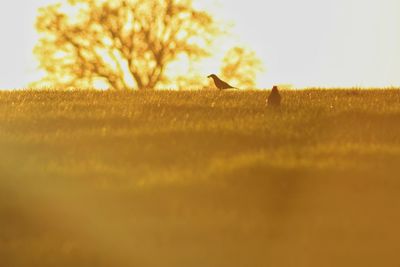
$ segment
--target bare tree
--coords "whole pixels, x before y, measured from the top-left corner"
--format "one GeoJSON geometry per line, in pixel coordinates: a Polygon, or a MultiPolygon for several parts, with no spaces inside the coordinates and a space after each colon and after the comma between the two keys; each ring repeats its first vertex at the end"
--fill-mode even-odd
{"type": "Polygon", "coordinates": [[[262,64],[260,60],[256,56],[255,52],[239,46],[237,46],[230,49],[225,55],[221,69],[221,77],[226,80],[230,82],[236,86],[241,88],[245,87],[250,88],[255,86],[255,82],[257,73],[263,70],[262,64]]]}
{"type": "Polygon", "coordinates": [[[131,88],[144,89],[153,89],[159,84],[166,84],[168,80],[165,71],[169,64],[176,61],[182,54],[194,60],[208,55],[211,42],[220,31],[212,17],[207,13],[194,8],[190,0],[68,0],[69,11],[61,4],[52,5],[42,8],[37,19],[36,28],[41,34],[41,38],[34,51],[40,61],[40,66],[48,75],[38,84],[66,87],[94,87],[97,83],[102,83],[113,89],[120,90],[131,88]]]}

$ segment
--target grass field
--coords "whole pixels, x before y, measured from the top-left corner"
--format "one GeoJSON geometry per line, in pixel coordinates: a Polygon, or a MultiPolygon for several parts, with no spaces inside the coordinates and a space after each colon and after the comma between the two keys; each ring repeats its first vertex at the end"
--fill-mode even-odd
{"type": "Polygon", "coordinates": [[[364,266],[399,266],[400,212],[400,90],[305,90],[283,92],[283,105],[280,111],[266,109],[265,104],[268,91],[225,92],[209,91],[100,92],[96,91],[17,91],[0,92],[0,267],[38,267],[169,266],[173,267],[364,266]]]}

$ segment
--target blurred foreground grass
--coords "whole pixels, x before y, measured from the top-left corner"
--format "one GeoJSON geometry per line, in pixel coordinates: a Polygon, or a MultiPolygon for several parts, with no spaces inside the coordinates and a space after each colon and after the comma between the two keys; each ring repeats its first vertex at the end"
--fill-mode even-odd
{"type": "Polygon", "coordinates": [[[400,92],[396,90],[308,90],[283,92],[284,101],[281,111],[266,110],[265,103],[268,91],[226,92],[207,91],[187,92],[157,91],[153,92],[31,91],[0,92],[0,267],[33,266],[128,266],[234,267],[239,266],[399,266],[400,214],[400,92]]]}

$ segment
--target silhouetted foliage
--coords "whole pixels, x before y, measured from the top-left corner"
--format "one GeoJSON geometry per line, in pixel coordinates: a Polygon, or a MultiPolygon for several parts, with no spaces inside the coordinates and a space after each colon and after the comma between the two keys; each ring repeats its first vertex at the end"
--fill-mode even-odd
{"type": "Polygon", "coordinates": [[[164,72],[169,64],[177,60],[182,54],[193,60],[208,55],[211,41],[219,31],[217,25],[209,14],[194,8],[191,0],[116,0],[112,1],[98,0],[68,0],[68,8],[73,12],[67,12],[61,4],[51,5],[41,9],[36,24],[37,29],[42,35],[40,40],[35,49],[35,53],[40,61],[40,66],[49,75],[39,83],[53,86],[72,87],[93,87],[98,83],[104,84],[111,88],[120,90],[129,88],[152,89],[158,84],[165,84],[169,81],[164,72]]]}
{"type": "Polygon", "coordinates": [[[247,88],[251,88],[255,86],[256,77],[258,72],[262,71],[262,64],[256,55],[255,52],[242,47],[237,46],[230,49],[226,54],[223,60],[223,64],[221,68],[221,76],[228,81],[229,81],[241,88],[245,87],[247,88]]]}

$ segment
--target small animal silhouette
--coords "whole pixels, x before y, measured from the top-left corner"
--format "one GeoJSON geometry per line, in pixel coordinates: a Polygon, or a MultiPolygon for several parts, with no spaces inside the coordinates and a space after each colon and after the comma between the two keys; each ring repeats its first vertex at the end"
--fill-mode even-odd
{"type": "Polygon", "coordinates": [[[267,104],[270,107],[279,107],[281,103],[281,96],[278,90],[278,88],[277,86],[273,86],[272,90],[269,96],[268,95],[267,104]]]}
{"type": "Polygon", "coordinates": [[[223,81],[214,74],[212,74],[206,77],[211,78],[212,78],[216,86],[219,90],[230,89],[238,89],[234,87],[223,81]]]}

